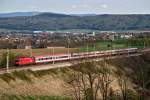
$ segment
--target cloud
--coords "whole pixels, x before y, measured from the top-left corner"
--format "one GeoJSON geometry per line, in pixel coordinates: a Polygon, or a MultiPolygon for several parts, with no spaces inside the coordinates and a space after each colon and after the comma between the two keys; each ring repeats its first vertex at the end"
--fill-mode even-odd
{"type": "Polygon", "coordinates": [[[102,4],[101,7],[104,8],[108,8],[108,5],[106,4],[102,4]]]}
{"type": "Polygon", "coordinates": [[[81,5],[81,7],[86,8],[90,7],[86,4],[82,4],[84,5],[81,5]]]}
{"type": "Polygon", "coordinates": [[[29,5],[29,9],[34,9],[34,10],[38,8],[39,7],[35,6],[31,5],[30,7],[29,5]]]}
{"type": "Polygon", "coordinates": [[[77,5],[72,5],[72,8],[75,9],[77,8],[77,5]]]}
{"type": "Polygon", "coordinates": [[[81,4],[83,5],[73,5],[70,7],[74,9],[78,8],[82,9],[86,8],[90,8],[90,6],[86,4],[81,4]]]}

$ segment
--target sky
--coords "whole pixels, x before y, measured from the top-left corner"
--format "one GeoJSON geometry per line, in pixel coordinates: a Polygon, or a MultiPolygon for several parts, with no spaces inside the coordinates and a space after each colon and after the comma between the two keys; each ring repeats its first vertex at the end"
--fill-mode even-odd
{"type": "Polygon", "coordinates": [[[69,14],[150,14],[150,0],[0,0],[0,13],[17,12],[29,12],[33,11],[48,12],[60,13],[69,14]]]}

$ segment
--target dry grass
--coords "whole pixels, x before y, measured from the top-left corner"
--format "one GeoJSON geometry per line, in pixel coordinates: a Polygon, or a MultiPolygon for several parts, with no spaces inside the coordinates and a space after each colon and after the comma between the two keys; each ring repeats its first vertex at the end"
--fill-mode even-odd
{"type": "Polygon", "coordinates": [[[18,95],[27,95],[31,96],[36,95],[43,95],[60,96],[69,96],[71,95],[70,92],[69,93],[71,87],[62,79],[63,75],[63,74],[67,73],[62,69],[52,69],[54,70],[39,71],[35,72],[31,71],[16,71],[10,74],[8,74],[0,75],[0,94],[18,95]]]}
{"type": "Polygon", "coordinates": [[[0,79],[0,83],[1,81],[0,86],[1,84],[0,89],[0,93],[2,93],[12,95],[31,95],[29,96],[36,95],[43,95],[60,96],[65,96],[70,92],[66,92],[68,91],[68,87],[66,83],[62,80],[57,78],[55,78],[49,75],[46,75],[40,78],[35,78],[35,77],[33,78],[32,76],[32,81],[31,83],[20,79],[16,79],[15,81],[10,81],[8,85],[5,81],[1,80],[0,79]]]}

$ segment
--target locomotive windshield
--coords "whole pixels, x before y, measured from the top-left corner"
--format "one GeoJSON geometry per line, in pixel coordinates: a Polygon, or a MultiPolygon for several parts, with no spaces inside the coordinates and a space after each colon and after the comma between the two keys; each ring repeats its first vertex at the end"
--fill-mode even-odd
{"type": "Polygon", "coordinates": [[[16,59],[15,62],[19,62],[19,59],[16,59]]]}

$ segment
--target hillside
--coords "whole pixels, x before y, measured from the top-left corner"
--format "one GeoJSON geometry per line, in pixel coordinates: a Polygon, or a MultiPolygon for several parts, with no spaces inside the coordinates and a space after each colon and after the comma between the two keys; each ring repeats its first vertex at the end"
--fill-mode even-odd
{"type": "Polygon", "coordinates": [[[42,13],[40,12],[15,12],[13,13],[0,13],[0,18],[12,17],[23,16],[32,16],[37,15],[42,13]]]}
{"type": "MultiPolygon", "coordinates": [[[[54,96],[71,97],[74,95],[73,88],[71,83],[73,79],[73,77],[77,75],[81,75],[82,71],[84,71],[84,74],[87,75],[90,73],[93,75],[94,70],[96,66],[94,68],[92,64],[88,63],[88,66],[84,64],[80,65],[76,65],[69,68],[60,68],[34,72],[32,71],[17,71],[10,74],[8,74],[0,75],[0,97],[3,96],[7,95],[22,96],[54,96]]],[[[150,55],[147,54],[142,56],[136,57],[125,58],[110,60],[106,63],[110,66],[107,66],[109,70],[112,73],[108,76],[112,81],[110,85],[109,85],[113,91],[117,91],[121,88],[117,80],[119,80],[120,74],[118,74],[118,70],[119,70],[123,71],[124,77],[129,77],[125,80],[126,82],[126,89],[129,89],[131,94],[129,95],[130,99],[126,99],[129,100],[137,100],[136,96],[138,95],[136,89],[141,88],[141,84],[137,82],[139,82],[143,81],[144,82],[150,80],[149,75],[146,75],[149,73],[150,63],[149,64],[150,59],[150,55]],[[139,71],[144,71],[144,75],[148,76],[144,76],[144,80],[142,80],[143,78],[138,74],[136,74],[141,72],[139,71]],[[145,70],[146,66],[148,69],[145,70]],[[131,90],[132,91],[134,92],[132,94],[131,90]],[[141,70],[141,66],[142,68],[143,70],[141,70]]],[[[150,85],[148,84],[144,87],[148,89],[150,85]]],[[[99,62],[99,63],[103,65],[100,67],[104,67],[103,63],[99,62]]],[[[118,99],[112,99],[115,100],[120,100],[118,99]]],[[[38,99],[39,100],[44,100],[42,99],[38,99]]],[[[36,99],[32,99],[32,100],[36,100],[36,99]]],[[[86,82],[88,82],[87,79],[86,82]]],[[[10,99],[5,99],[8,100],[10,99]]],[[[29,99],[24,99],[27,100],[29,99]]]]}
{"type": "Polygon", "coordinates": [[[0,18],[0,28],[8,29],[25,30],[50,30],[69,29],[86,29],[103,30],[149,30],[150,28],[150,15],[146,14],[128,15],[111,15],[107,14],[103,15],[83,16],[77,16],[60,14],[50,13],[43,13],[38,15],[32,16],[28,16],[5,18],[0,18]]]}

